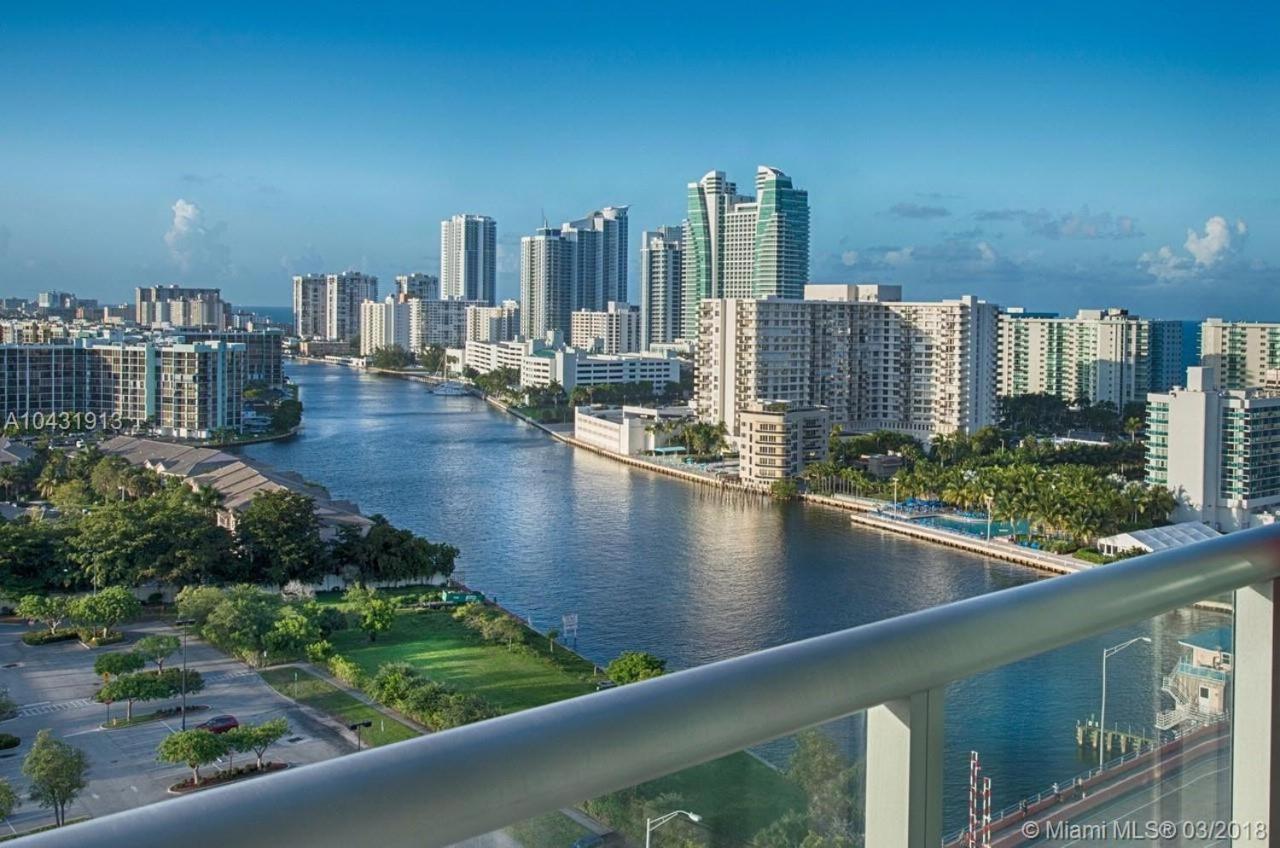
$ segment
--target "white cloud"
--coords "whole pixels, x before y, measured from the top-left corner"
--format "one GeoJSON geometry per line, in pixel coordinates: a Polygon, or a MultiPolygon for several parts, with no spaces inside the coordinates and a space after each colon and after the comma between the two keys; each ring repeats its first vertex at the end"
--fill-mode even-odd
{"type": "Polygon", "coordinates": [[[1139,267],[1161,281],[1183,280],[1198,276],[1239,252],[1248,234],[1248,225],[1240,218],[1232,225],[1222,216],[1212,216],[1205,222],[1202,235],[1192,228],[1188,229],[1184,247],[1186,254],[1179,253],[1169,245],[1141,254],[1138,261],[1139,267]]]}
{"type": "Polygon", "coordinates": [[[859,252],[855,250],[846,250],[841,255],[841,263],[846,266],[854,266],[858,264],[859,258],[859,252]]]}
{"type": "Polygon", "coordinates": [[[180,198],[172,205],[173,220],[164,238],[171,257],[184,274],[196,274],[206,276],[223,276],[231,270],[230,249],[223,241],[226,226],[222,223],[212,226],[205,225],[203,211],[196,203],[180,198]]]}

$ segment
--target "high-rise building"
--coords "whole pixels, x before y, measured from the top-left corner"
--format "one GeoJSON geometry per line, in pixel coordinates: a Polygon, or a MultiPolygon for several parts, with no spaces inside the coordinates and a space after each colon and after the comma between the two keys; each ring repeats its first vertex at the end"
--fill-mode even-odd
{"type": "Polygon", "coordinates": [[[424,273],[412,273],[412,274],[396,276],[395,280],[398,298],[402,300],[412,298],[435,300],[440,299],[440,282],[438,277],[424,273]]]}
{"type": "Polygon", "coordinates": [[[222,300],[220,290],[216,288],[192,288],[169,285],[168,286],[136,287],[136,311],[135,320],[143,327],[171,326],[177,328],[192,328],[207,327],[224,330],[229,324],[231,305],[222,300]]]}
{"type": "Polygon", "coordinates": [[[326,275],[325,338],[334,341],[351,341],[359,334],[361,323],[361,303],[378,300],[378,282],[376,277],[358,272],[350,271],[340,274],[326,275]]]}
{"type": "Polygon", "coordinates": [[[440,290],[443,297],[482,302],[487,305],[495,303],[497,255],[496,221],[486,216],[460,213],[441,223],[441,255],[440,290]]]}
{"type": "Polygon", "coordinates": [[[1147,484],[1166,486],[1179,502],[1173,516],[1177,521],[1199,520],[1226,532],[1273,520],[1280,509],[1280,395],[1258,389],[1223,389],[1213,367],[1189,367],[1185,387],[1147,396],[1147,484]]]}
{"type": "Polygon", "coordinates": [[[809,213],[807,192],[794,187],[791,178],[776,168],[759,166],[756,178],[756,198],[738,196],[735,184],[727,180],[723,172],[711,171],[698,182],[688,184],[688,213],[683,232],[683,324],[678,337],[694,338],[699,328],[700,303],[703,298],[756,298],[763,297],[802,298],[808,274],[809,256],[809,213]]]}
{"type": "Polygon", "coordinates": [[[999,391],[1002,396],[1045,393],[1055,395],[1069,402],[1112,403],[1121,412],[1127,403],[1142,401],[1153,386],[1151,370],[1151,345],[1152,321],[1131,315],[1124,309],[1081,309],[1074,318],[1028,314],[1017,308],[1002,311],[999,321],[999,391]]]}
{"type": "Polygon", "coordinates": [[[551,331],[567,332],[570,328],[574,297],[575,267],[575,242],[562,231],[547,226],[537,230],[535,235],[523,237],[521,243],[521,298],[520,309],[521,335],[527,338],[541,338],[551,331]]]}
{"type": "Polygon", "coordinates": [[[381,348],[399,347],[406,351],[412,350],[410,339],[410,310],[411,302],[399,301],[394,297],[389,296],[383,301],[368,300],[361,303],[359,330],[361,356],[370,356],[381,348]]]}
{"type": "Polygon", "coordinates": [[[280,387],[284,385],[283,363],[283,331],[275,328],[261,329],[231,329],[219,331],[207,330],[192,331],[188,330],[172,336],[175,340],[187,342],[212,341],[242,344],[244,348],[245,378],[247,382],[261,382],[270,387],[280,387]]]}
{"type": "Polygon", "coordinates": [[[469,309],[486,308],[481,302],[450,299],[412,299],[407,302],[409,307],[409,348],[415,352],[429,347],[462,348],[466,343],[469,309]]]}
{"type": "Polygon", "coordinates": [[[641,259],[641,350],[649,350],[653,343],[668,344],[681,337],[683,322],[682,300],[683,296],[683,269],[681,229],[677,227],[662,227],[656,230],[644,232],[642,236],[641,259]]]}
{"type": "Polygon", "coordinates": [[[1243,389],[1275,384],[1280,367],[1280,323],[1244,322],[1226,322],[1219,318],[1209,318],[1201,324],[1200,345],[1200,365],[1214,368],[1219,384],[1225,389],[1243,389]]]}
{"type": "Polygon", "coordinates": [[[726,423],[731,437],[741,435],[739,413],[752,404],[781,402],[829,408],[832,422],[850,433],[888,429],[926,440],[937,434],[968,432],[996,423],[996,306],[970,296],[936,302],[901,302],[898,286],[813,285],[806,288],[806,299],[707,299],[701,308],[702,322],[695,349],[695,408],[702,421],[726,423]]]}
{"type": "Polygon", "coordinates": [[[305,339],[325,339],[327,331],[327,278],[323,273],[293,276],[293,296],[294,330],[298,337],[305,339]]]}
{"type": "Polygon", "coordinates": [[[570,343],[572,347],[588,352],[610,354],[639,352],[642,348],[640,342],[641,322],[639,310],[635,307],[624,303],[610,302],[604,311],[577,310],[571,314],[570,343]]]}
{"type": "Polygon", "coordinates": [[[608,207],[589,213],[584,218],[562,224],[561,233],[574,244],[574,273],[572,310],[604,310],[609,302],[626,302],[628,289],[628,206],[608,207]]]}
{"type": "Polygon", "coordinates": [[[468,307],[466,313],[467,326],[465,340],[481,342],[500,342],[515,339],[520,333],[520,310],[518,301],[506,300],[497,306],[483,306],[473,305],[468,307]]]}
{"type": "Polygon", "coordinates": [[[1187,366],[1184,341],[1185,329],[1183,322],[1174,320],[1151,320],[1150,325],[1150,391],[1155,392],[1165,392],[1182,381],[1187,366]]]}

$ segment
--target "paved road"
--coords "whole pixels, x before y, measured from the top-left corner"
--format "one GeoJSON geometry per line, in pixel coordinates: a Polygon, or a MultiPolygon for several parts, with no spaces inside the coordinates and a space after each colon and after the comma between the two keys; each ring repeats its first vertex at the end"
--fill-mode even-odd
{"type": "MultiPolygon", "coordinates": [[[[20,707],[17,718],[0,723],[0,730],[21,737],[21,747],[0,753],[0,774],[18,788],[27,786],[19,766],[38,730],[46,728],[87,753],[90,763],[89,786],[68,811],[68,817],[102,815],[170,798],[166,788],[189,774],[185,767],[157,763],[154,750],[164,735],[178,728],[178,721],[158,722],[112,731],[98,729],[106,717],[106,708],[90,699],[100,683],[91,666],[98,653],[71,642],[34,647],[24,645],[19,638],[26,626],[0,622],[0,683],[20,707]]],[[[283,715],[288,718],[293,732],[269,753],[272,758],[298,765],[320,761],[350,752],[352,746],[335,731],[305,715],[299,707],[267,686],[255,673],[200,641],[187,643],[187,665],[203,674],[206,688],[188,701],[211,706],[211,712],[233,713],[242,722],[257,722],[283,715]]],[[[19,830],[52,822],[52,815],[26,800],[10,822],[19,830]]],[[[162,626],[145,624],[127,629],[127,642],[99,650],[120,650],[150,632],[174,632],[162,626]]],[[[168,704],[158,703],[136,707],[145,710],[168,704]]],[[[121,715],[122,705],[113,705],[112,715],[121,715]]]]}

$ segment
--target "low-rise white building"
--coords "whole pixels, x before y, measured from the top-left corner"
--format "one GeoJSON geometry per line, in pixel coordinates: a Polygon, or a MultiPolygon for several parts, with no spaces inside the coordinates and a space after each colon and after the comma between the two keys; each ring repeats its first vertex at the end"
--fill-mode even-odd
{"type": "Polygon", "coordinates": [[[631,406],[616,407],[582,406],[575,409],[574,437],[587,444],[611,452],[626,455],[638,455],[652,452],[669,444],[672,432],[656,425],[675,420],[693,419],[693,410],[687,406],[661,407],[656,408],[631,406]]]}
{"type": "Polygon", "coordinates": [[[680,382],[680,363],[678,359],[637,353],[611,355],[589,354],[558,342],[559,334],[551,333],[546,341],[536,340],[490,343],[470,341],[466,344],[465,365],[483,374],[501,368],[514,368],[520,372],[520,385],[527,387],[544,387],[555,381],[569,393],[578,385],[620,384],[642,382],[652,382],[655,393],[660,391],[670,382],[680,382]]]}

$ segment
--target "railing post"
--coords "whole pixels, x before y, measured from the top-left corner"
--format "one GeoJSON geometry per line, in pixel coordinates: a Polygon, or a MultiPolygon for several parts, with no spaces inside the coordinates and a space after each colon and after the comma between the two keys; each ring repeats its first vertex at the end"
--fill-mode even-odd
{"type": "Polygon", "coordinates": [[[1239,589],[1235,595],[1235,616],[1233,648],[1232,749],[1232,822],[1242,829],[1240,838],[1231,843],[1237,846],[1266,846],[1271,844],[1271,831],[1280,825],[1280,735],[1276,731],[1276,711],[1280,706],[1280,649],[1280,629],[1275,602],[1277,582],[1265,582],[1239,589]],[[1264,823],[1265,831],[1258,830],[1257,823],[1264,823]]]}
{"type": "Polygon", "coordinates": [[[871,708],[867,715],[866,820],[865,844],[879,848],[937,848],[941,844],[942,816],[943,689],[935,688],[871,708]]]}

